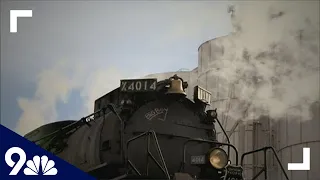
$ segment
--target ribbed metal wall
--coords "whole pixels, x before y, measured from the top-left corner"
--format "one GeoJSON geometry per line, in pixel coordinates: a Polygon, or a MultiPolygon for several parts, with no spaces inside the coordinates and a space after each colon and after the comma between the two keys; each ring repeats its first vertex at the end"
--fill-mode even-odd
{"type": "MultiPolygon", "coordinates": [[[[310,147],[311,158],[310,165],[310,171],[287,171],[288,175],[291,180],[298,180],[302,179],[311,180],[320,180],[320,123],[319,108],[320,110],[319,102],[315,102],[310,109],[312,113],[311,119],[303,119],[299,117],[295,117],[291,115],[290,111],[299,111],[296,109],[292,108],[283,119],[275,124],[275,128],[277,133],[277,149],[279,152],[279,156],[283,163],[298,163],[302,162],[303,147],[310,147]]],[[[283,180],[286,178],[279,173],[278,178],[279,180],[283,180]]]]}
{"type": "MultiPolygon", "coordinates": [[[[224,43],[228,43],[230,37],[226,36],[212,40],[208,41],[202,44],[198,49],[199,53],[198,66],[198,85],[202,86],[208,90],[212,93],[212,100],[209,108],[218,108],[218,117],[221,122],[223,127],[230,136],[230,143],[234,145],[238,150],[240,155],[246,151],[252,151],[254,146],[253,141],[254,135],[253,128],[254,123],[252,122],[242,123],[241,119],[231,119],[228,115],[228,111],[235,105],[239,103],[237,98],[236,89],[237,88],[220,77],[215,76],[216,67],[212,66],[214,61],[222,61],[223,54],[227,52],[224,47],[224,43]]],[[[250,156],[244,160],[245,176],[250,179],[252,177],[253,169],[253,158],[254,157],[250,156]]],[[[217,127],[218,137],[219,141],[226,141],[225,137],[220,128],[217,127]]],[[[235,163],[235,154],[231,149],[231,157],[232,163],[235,163]]],[[[230,49],[226,50],[230,52],[230,49]]]]}
{"type": "MultiPolygon", "coordinates": [[[[320,133],[319,102],[315,103],[312,107],[313,116],[311,120],[301,119],[293,119],[292,111],[298,111],[295,109],[288,111],[286,117],[276,120],[271,119],[267,116],[261,118],[261,111],[257,112],[253,109],[248,109],[247,113],[251,115],[250,119],[256,119],[253,121],[248,121],[244,118],[245,124],[237,119],[231,119],[228,115],[228,110],[238,103],[237,87],[228,84],[226,80],[214,76],[211,72],[215,71],[215,67],[211,65],[213,61],[224,61],[223,56],[225,52],[232,51],[236,49],[225,49],[223,45],[227,44],[230,48],[230,36],[225,36],[205,42],[199,48],[198,84],[203,87],[212,92],[212,98],[211,107],[221,109],[219,117],[227,133],[233,132],[230,137],[231,143],[235,145],[241,154],[248,151],[266,146],[274,146],[278,152],[282,163],[287,170],[287,163],[298,163],[302,162],[302,151],[303,147],[310,147],[311,153],[311,170],[309,171],[286,171],[290,179],[295,180],[320,180],[320,146],[320,133]]],[[[244,162],[245,174],[246,178],[250,179],[262,169],[264,160],[263,153],[258,153],[247,157],[244,162]]],[[[277,180],[284,180],[285,178],[281,172],[279,166],[273,157],[272,153],[268,153],[267,159],[268,161],[268,179],[277,180]]],[[[224,140],[222,132],[219,132],[219,140],[224,140]]],[[[257,179],[264,179],[263,175],[257,179]]]]}

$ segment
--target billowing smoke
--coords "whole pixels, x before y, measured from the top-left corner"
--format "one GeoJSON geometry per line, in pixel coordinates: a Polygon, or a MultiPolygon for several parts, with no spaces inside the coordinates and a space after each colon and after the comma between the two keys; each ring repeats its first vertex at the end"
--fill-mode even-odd
{"type": "Polygon", "coordinates": [[[37,88],[35,93],[32,98],[17,98],[18,104],[22,111],[22,114],[19,119],[15,131],[20,134],[24,135],[34,129],[44,124],[56,121],[57,119],[56,103],[60,101],[66,103],[69,95],[73,89],[77,89],[80,85],[81,80],[82,78],[78,76],[84,71],[79,67],[72,66],[62,62],[58,62],[57,64],[48,69],[43,70],[38,76],[37,83],[37,88]]]}
{"type": "Polygon", "coordinates": [[[77,64],[64,62],[65,63],[58,63],[50,68],[44,70],[39,74],[36,85],[37,87],[35,94],[32,98],[18,98],[18,104],[23,112],[18,121],[15,131],[20,134],[23,135],[47,123],[58,121],[58,113],[56,109],[57,102],[62,102],[67,103],[69,95],[74,90],[81,90],[81,96],[84,102],[84,105],[77,114],[74,114],[74,118],[78,119],[93,112],[94,104],[94,100],[108,92],[119,86],[120,79],[126,77],[126,73],[122,72],[118,69],[113,67],[109,67],[97,68],[93,70],[85,66],[86,64],[78,62],[77,64]]]}
{"type": "Polygon", "coordinates": [[[229,83],[235,86],[235,93],[238,99],[238,105],[232,106],[228,114],[235,119],[250,119],[250,110],[266,112],[273,118],[283,117],[289,109],[296,108],[297,115],[302,115],[304,119],[310,119],[310,113],[309,109],[311,104],[319,100],[319,1],[309,2],[255,2],[251,1],[248,3],[244,2],[230,7],[228,11],[231,15],[232,24],[235,32],[221,40],[216,42],[218,46],[223,47],[224,52],[220,60],[210,62],[210,68],[214,69],[211,73],[212,76],[217,76],[229,83]]]}
{"type": "Polygon", "coordinates": [[[90,73],[83,83],[83,85],[81,95],[85,102],[84,107],[85,105],[85,109],[82,113],[84,114],[79,114],[78,117],[82,117],[84,115],[91,114],[94,110],[94,101],[100,97],[113,90],[120,86],[120,79],[132,78],[133,75],[128,75],[128,73],[124,72],[117,68],[111,67],[106,67],[108,68],[104,68],[96,69],[90,73]]]}

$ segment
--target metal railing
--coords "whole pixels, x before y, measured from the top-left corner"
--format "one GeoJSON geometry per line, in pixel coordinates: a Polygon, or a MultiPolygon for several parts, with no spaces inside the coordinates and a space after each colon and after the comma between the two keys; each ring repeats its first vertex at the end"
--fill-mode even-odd
{"type": "Polygon", "coordinates": [[[169,180],[170,180],[170,176],[164,159],[155,131],[151,130],[148,131],[143,133],[142,133],[128,140],[126,146],[126,150],[127,154],[125,162],[126,162],[127,169],[129,164],[133,170],[140,176],[142,175],[136,167],[129,159],[128,151],[129,145],[133,141],[145,136],[147,136],[147,152],[146,156],[147,156],[146,170],[146,174],[148,177],[149,161],[149,156],[161,170],[169,180]],[[150,150],[150,139],[152,136],[155,142],[156,148],[160,157],[160,159],[162,163],[163,166],[161,166],[161,165],[151,153],[150,150]]]}
{"type": "MultiPolygon", "coordinates": [[[[120,148],[121,150],[120,155],[122,160],[124,160],[124,154],[123,150],[124,142],[124,122],[117,111],[117,108],[111,103],[106,106],[86,116],[75,122],[61,128],[55,131],[36,140],[32,141],[33,142],[42,146],[41,140],[50,139],[47,141],[45,141],[45,143],[51,141],[51,142],[55,139],[63,139],[63,137],[68,137],[78,129],[84,125],[87,125],[88,127],[92,127],[90,123],[96,121],[92,117],[102,112],[103,114],[103,119],[105,120],[106,111],[109,109],[112,113],[114,113],[120,122],[120,148]]],[[[54,144],[50,144],[48,148],[46,149],[50,151],[53,148],[55,148],[55,144],[53,143],[54,144]]],[[[62,151],[63,147],[67,146],[63,143],[62,146],[56,153],[58,153],[62,151]]]]}
{"type": "Polygon", "coordinates": [[[269,146],[270,147],[266,147],[252,151],[247,152],[243,154],[242,153],[241,160],[241,166],[243,166],[243,163],[244,157],[250,154],[251,154],[262,151],[264,152],[264,163],[263,168],[259,171],[260,172],[251,179],[254,180],[257,178],[264,172],[264,174],[265,180],[267,180],[268,175],[267,174],[267,152],[268,150],[272,150],[273,154],[276,158],[281,168],[281,169],[285,176],[287,180],[289,180],[288,176],[285,171],[283,166],[282,165],[276,152],[274,148],[269,146]]]}

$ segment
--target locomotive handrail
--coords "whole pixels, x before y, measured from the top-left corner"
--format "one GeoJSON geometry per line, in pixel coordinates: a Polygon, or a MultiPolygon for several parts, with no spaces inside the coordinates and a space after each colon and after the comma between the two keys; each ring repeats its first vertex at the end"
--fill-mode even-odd
{"type": "Polygon", "coordinates": [[[80,127],[85,124],[89,126],[89,127],[92,126],[88,123],[91,121],[87,121],[88,118],[97,114],[101,112],[103,112],[103,116],[105,119],[106,110],[109,109],[116,115],[120,122],[120,137],[121,155],[121,159],[125,160],[124,159],[124,155],[123,151],[124,141],[123,135],[124,129],[124,124],[122,119],[118,113],[117,113],[116,109],[113,104],[108,104],[107,107],[104,107],[86,116],[75,122],[61,128],[41,138],[37,140],[31,141],[35,143],[47,138],[52,137],[50,140],[54,139],[55,138],[51,136],[54,136],[65,131],[68,132],[74,129],[76,129],[80,127]]]}
{"type": "Polygon", "coordinates": [[[124,122],[116,110],[116,109],[113,104],[112,105],[111,103],[107,105],[107,109],[108,108],[116,115],[120,122],[120,158],[123,160],[125,160],[123,149],[124,150],[123,146],[124,148],[124,122]]]}
{"type": "Polygon", "coordinates": [[[141,174],[131,161],[129,159],[128,151],[129,145],[131,142],[135,140],[144,136],[146,136],[148,137],[147,142],[147,160],[146,171],[148,176],[148,171],[149,165],[148,161],[150,156],[151,158],[162,171],[167,177],[169,180],[170,178],[170,176],[164,159],[155,131],[151,130],[148,131],[143,133],[142,133],[128,140],[126,144],[126,150],[127,154],[125,162],[126,162],[126,168],[128,165],[127,163],[130,163],[129,164],[137,174],[141,176],[141,174]],[[151,153],[150,150],[150,136],[152,135],[155,141],[157,150],[161,160],[164,167],[163,168],[160,164],[151,153]]]}
{"type": "Polygon", "coordinates": [[[238,165],[238,152],[236,148],[232,144],[219,142],[217,141],[215,141],[203,139],[194,138],[196,139],[191,139],[187,140],[184,144],[183,151],[183,162],[181,166],[181,170],[184,171],[184,169],[186,162],[186,145],[191,142],[196,142],[212,144],[225,145],[229,147],[232,147],[234,149],[236,156],[236,165],[238,165]]]}
{"type": "Polygon", "coordinates": [[[103,108],[86,116],[75,122],[61,128],[41,138],[33,141],[31,141],[35,143],[37,142],[52,136],[64,131],[64,130],[68,130],[69,128],[77,125],[80,126],[84,124],[84,123],[89,124],[86,121],[86,119],[98,113],[103,112],[105,113],[106,109],[107,108],[103,108]]]}
{"type": "MultiPolygon", "coordinates": [[[[228,143],[229,144],[230,144],[230,140],[229,137],[224,129],[221,124],[218,118],[216,116],[215,119],[218,123],[221,129],[226,137],[226,139],[228,143]]],[[[230,148],[230,146],[228,146],[228,151],[227,149],[228,153],[227,154],[229,160],[230,148]]],[[[216,108],[215,111],[217,110],[216,108]]]]}
{"type": "MultiPolygon", "coordinates": [[[[223,127],[220,122],[218,118],[217,109],[216,107],[214,110],[211,110],[215,113],[212,115],[211,116],[212,118],[217,121],[219,126],[224,134],[228,143],[229,144],[230,144],[230,140],[228,135],[223,127]]],[[[229,160],[230,149],[230,146],[228,146],[227,155],[229,160]]]]}
{"type": "Polygon", "coordinates": [[[257,152],[264,151],[264,165],[263,167],[256,176],[254,176],[252,180],[253,180],[257,178],[261,175],[262,172],[264,172],[265,180],[267,180],[267,164],[266,166],[267,159],[266,154],[267,150],[271,150],[270,149],[273,151],[273,155],[275,156],[277,161],[281,168],[281,169],[285,176],[287,180],[289,180],[289,179],[280,161],[274,148],[270,146],[266,147],[264,147],[260,149],[255,150],[247,152],[243,154],[242,153],[241,160],[241,166],[243,166],[243,161],[244,157],[250,154],[256,153],[257,152]]]}

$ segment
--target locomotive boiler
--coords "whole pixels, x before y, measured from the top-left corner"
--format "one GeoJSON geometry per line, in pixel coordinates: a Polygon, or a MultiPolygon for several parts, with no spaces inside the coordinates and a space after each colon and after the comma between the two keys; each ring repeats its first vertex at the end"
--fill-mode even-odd
{"type": "MultiPolygon", "coordinates": [[[[210,102],[211,93],[199,86],[194,87],[194,96],[193,100],[187,98],[185,91],[189,84],[175,74],[168,79],[159,82],[155,79],[133,79],[121,80],[119,87],[96,101],[95,112],[77,121],[61,121],[45,125],[29,133],[24,137],[98,179],[170,179],[185,180],[189,179],[234,180],[243,180],[243,171],[238,156],[237,150],[232,144],[217,142],[215,126],[217,123],[223,129],[217,117],[216,109],[206,110],[210,102]],[[231,160],[229,156],[231,150],[236,152],[236,158],[231,160]]],[[[271,147],[267,147],[264,151],[271,147]]]]}

